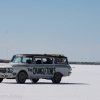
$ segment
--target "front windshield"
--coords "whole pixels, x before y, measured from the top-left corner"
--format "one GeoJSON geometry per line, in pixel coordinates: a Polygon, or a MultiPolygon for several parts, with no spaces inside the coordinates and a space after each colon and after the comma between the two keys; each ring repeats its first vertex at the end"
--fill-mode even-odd
{"type": "Polygon", "coordinates": [[[13,56],[12,60],[11,61],[11,62],[16,63],[31,63],[33,59],[33,57],[25,56],[13,56]]]}

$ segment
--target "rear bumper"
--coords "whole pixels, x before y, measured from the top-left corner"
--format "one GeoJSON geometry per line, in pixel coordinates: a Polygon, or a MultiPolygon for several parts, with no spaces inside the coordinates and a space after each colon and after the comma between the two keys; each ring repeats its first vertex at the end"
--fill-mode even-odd
{"type": "Polygon", "coordinates": [[[68,76],[70,76],[72,73],[73,72],[68,72],[68,76]]]}
{"type": "Polygon", "coordinates": [[[0,78],[15,78],[16,77],[16,73],[1,73],[0,71],[0,78]]]}

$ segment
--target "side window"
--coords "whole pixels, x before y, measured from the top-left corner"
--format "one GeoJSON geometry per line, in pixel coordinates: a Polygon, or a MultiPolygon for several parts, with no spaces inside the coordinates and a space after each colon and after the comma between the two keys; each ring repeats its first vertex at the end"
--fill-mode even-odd
{"type": "Polygon", "coordinates": [[[63,63],[67,63],[68,65],[68,60],[65,58],[63,58],[63,63]]]}
{"type": "Polygon", "coordinates": [[[37,64],[42,64],[41,58],[34,58],[34,62],[37,64]]]}
{"type": "Polygon", "coordinates": [[[31,64],[32,62],[32,57],[23,57],[22,62],[25,63],[31,64]]]}
{"type": "Polygon", "coordinates": [[[53,58],[42,58],[43,64],[53,64],[53,58]]]}
{"type": "Polygon", "coordinates": [[[57,64],[68,64],[68,62],[66,58],[55,58],[55,59],[54,63],[57,64]]]}

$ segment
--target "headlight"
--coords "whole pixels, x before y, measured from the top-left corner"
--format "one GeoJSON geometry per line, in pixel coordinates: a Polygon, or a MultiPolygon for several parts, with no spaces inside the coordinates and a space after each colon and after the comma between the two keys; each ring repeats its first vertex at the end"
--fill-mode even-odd
{"type": "Polygon", "coordinates": [[[13,72],[13,68],[6,68],[6,70],[9,74],[9,72],[12,73],[13,72]]]}

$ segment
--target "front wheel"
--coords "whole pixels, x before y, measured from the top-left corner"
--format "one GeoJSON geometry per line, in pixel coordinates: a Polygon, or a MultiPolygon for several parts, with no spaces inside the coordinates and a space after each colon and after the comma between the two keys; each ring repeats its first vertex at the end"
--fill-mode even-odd
{"type": "Polygon", "coordinates": [[[23,71],[22,71],[17,75],[16,79],[17,83],[23,83],[21,84],[25,83],[25,82],[27,78],[27,74],[23,71]]]}
{"type": "Polygon", "coordinates": [[[3,78],[0,78],[0,84],[3,80],[3,78]]]}
{"type": "Polygon", "coordinates": [[[61,81],[62,75],[59,73],[55,73],[54,77],[52,78],[52,82],[55,83],[60,83],[61,81]]]}
{"type": "Polygon", "coordinates": [[[36,83],[40,80],[37,78],[35,79],[31,79],[32,83],[36,83]]]}

